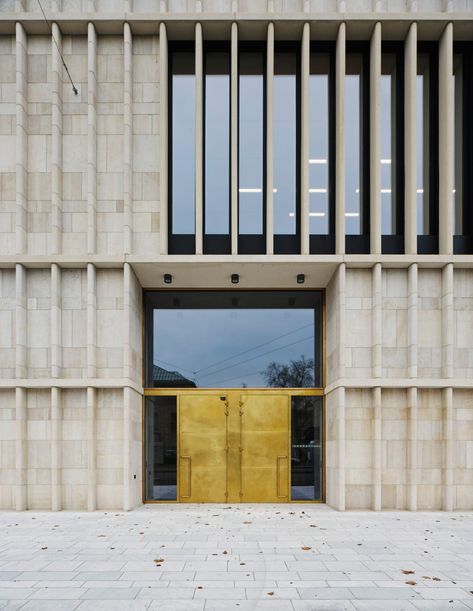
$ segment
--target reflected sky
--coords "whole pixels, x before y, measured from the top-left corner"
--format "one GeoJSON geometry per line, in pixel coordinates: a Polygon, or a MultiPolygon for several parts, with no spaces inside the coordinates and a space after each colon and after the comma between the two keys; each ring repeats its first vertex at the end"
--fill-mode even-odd
{"type": "Polygon", "coordinates": [[[254,309],[154,309],[154,364],[170,371],[176,371],[188,379],[194,381],[198,387],[266,387],[265,378],[262,373],[272,361],[282,364],[289,364],[291,360],[299,360],[303,356],[307,359],[314,359],[314,309],[254,309]]]}

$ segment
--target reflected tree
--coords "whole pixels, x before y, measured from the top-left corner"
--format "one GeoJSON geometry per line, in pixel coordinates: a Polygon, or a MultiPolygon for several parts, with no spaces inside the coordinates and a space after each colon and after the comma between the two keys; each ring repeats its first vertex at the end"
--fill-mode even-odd
{"type": "Polygon", "coordinates": [[[303,354],[299,359],[290,361],[289,364],[279,363],[272,361],[268,365],[261,373],[265,380],[267,387],[291,388],[310,387],[314,386],[314,359],[307,358],[303,354]]]}

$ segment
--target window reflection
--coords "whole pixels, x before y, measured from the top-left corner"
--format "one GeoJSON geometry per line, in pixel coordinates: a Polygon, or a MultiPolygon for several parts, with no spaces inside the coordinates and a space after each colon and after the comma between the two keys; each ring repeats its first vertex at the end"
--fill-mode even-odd
{"type": "Polygon", "coordinates": [[[359,53],[347,54],[346,65],[345,90],[345,176],[345,203],[346,209],[345,213],[346,235],[362,235],[363,220],[362,215],[363,188],[362,171],[362,114],[363,106],[362,101],[363,56],[359,53]]]}
{"type": "Polygon", "coordinates": [[[323,495],[322,479],[323,475],[322,440],[323,421],[322,398],[311,396],[293,396],[291,400],[291,500],[320,500],[323,495]]]}
{"type": "Polygon", "coordinates": [[[311,53],[310,68],[309,92],[310,100],[309,123],[309,200],[310,234],[315,235],[329,234],[329,115],[329,79],[330,57],[328,53],[311,53]]]}
{"type": "Polygon", "coordinates": [[[396,54],[382,54],[381,76],[380,107],[381,115],[380,119],[381,137],[381,157],[380,161],[381,191],[382,235],[393,235],[397,234],[396,219],[396,183],[395,179],[396,165],[396,67],[396,54]]]}
{"type": "Polygon", "coordinates": [[[229,234],[230,228],[230,62],[229,52],[209,51],[205,57],[205,234],[229,234]]]}
{"type": "Polygon", "coordinates": [[[239,234],[262,235],[264,231],[264,182],[263,178],[264,156],[264,85],[263,52],[244,51],[239,54],[239,209],[239,234]]]}
{"type": "Polygon", "coordinates": [[[274,126],[273,130],[274,146],[274,177],[273,186],[274,208],[274,234],[295,235],[297,231],[297,207],[296,203],[297,165],[297,95],[296,80],[297,58],[295,52],[275,52],[274,59],[274,126]]]}
{"type": "Polygon", "coordinates": [[[172,218],[172,234],[195,234],[195,65],[193,52],[176,51],[172,53],[171,64],[172,79],[171,84],[172,107],[171,160],[172,176],[171,180],[172,218]]]}
{"type": "Polygon", "coordinates": [[[177,500],[177,433],[176,396],[164,397],[147,397],[145,402],[146,460],[146,500],[177,500]]]}
{"type": "Polygon", "coordinates": [[[430,235],[430,208],[429,169],[430,139],[430,105],[429,101],[430,77],[430,66],[429,55],[425,53],[418,54],[417,71],[416,104],[416,157],[417,187],[416,191],[417,203],[417,231],[418,235],[430,235]]]}
{"type": "Polygon", "coordinates": [[[213,388],[246,387],[318,387],[321,383],[321,298],[319,292],[305,292],[295,296],[288,292],[207,292],[147,293],[147,340],[148,344],[147,387],[203,387],[213,388]]]}

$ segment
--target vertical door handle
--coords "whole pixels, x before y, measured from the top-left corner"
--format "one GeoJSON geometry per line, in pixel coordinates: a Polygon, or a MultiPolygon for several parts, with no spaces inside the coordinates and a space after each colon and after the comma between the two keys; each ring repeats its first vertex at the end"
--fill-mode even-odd
{"type": "Polygon", "coordinates": [[[187,488],[187,493],[186,495],[182,494],[180,498],[190,498],[191,496],[191,456],[187,455],[182,455],[180,460],[187,460],[188,469],[187,470],[187,477],[188,481],[187,488]]]}
{"type": "Polygon", "coordinates": [[[281,469],[280,464],[282,460],[287,460],[287,455],[279,455],[276,460],[277,462],[276,469],[277,467],[277,497],[280,498],[287,498],[287,494],[281,494],[281,483],[280,478],[281,480],[281,469]]]}

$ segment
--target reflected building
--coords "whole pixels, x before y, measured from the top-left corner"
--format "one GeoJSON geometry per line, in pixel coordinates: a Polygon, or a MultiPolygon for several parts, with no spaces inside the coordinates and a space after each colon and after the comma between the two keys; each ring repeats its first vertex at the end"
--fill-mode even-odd
{"type": "Polygon", "coordinates": [[[262,0],[70,0],[44,4],[52,33],[35,1],[3,0],[0,6],[0,509],[131,509],[147,502],[324,503],[338,509],[473,509],[473,0],[370,1],[262,0]]]}

